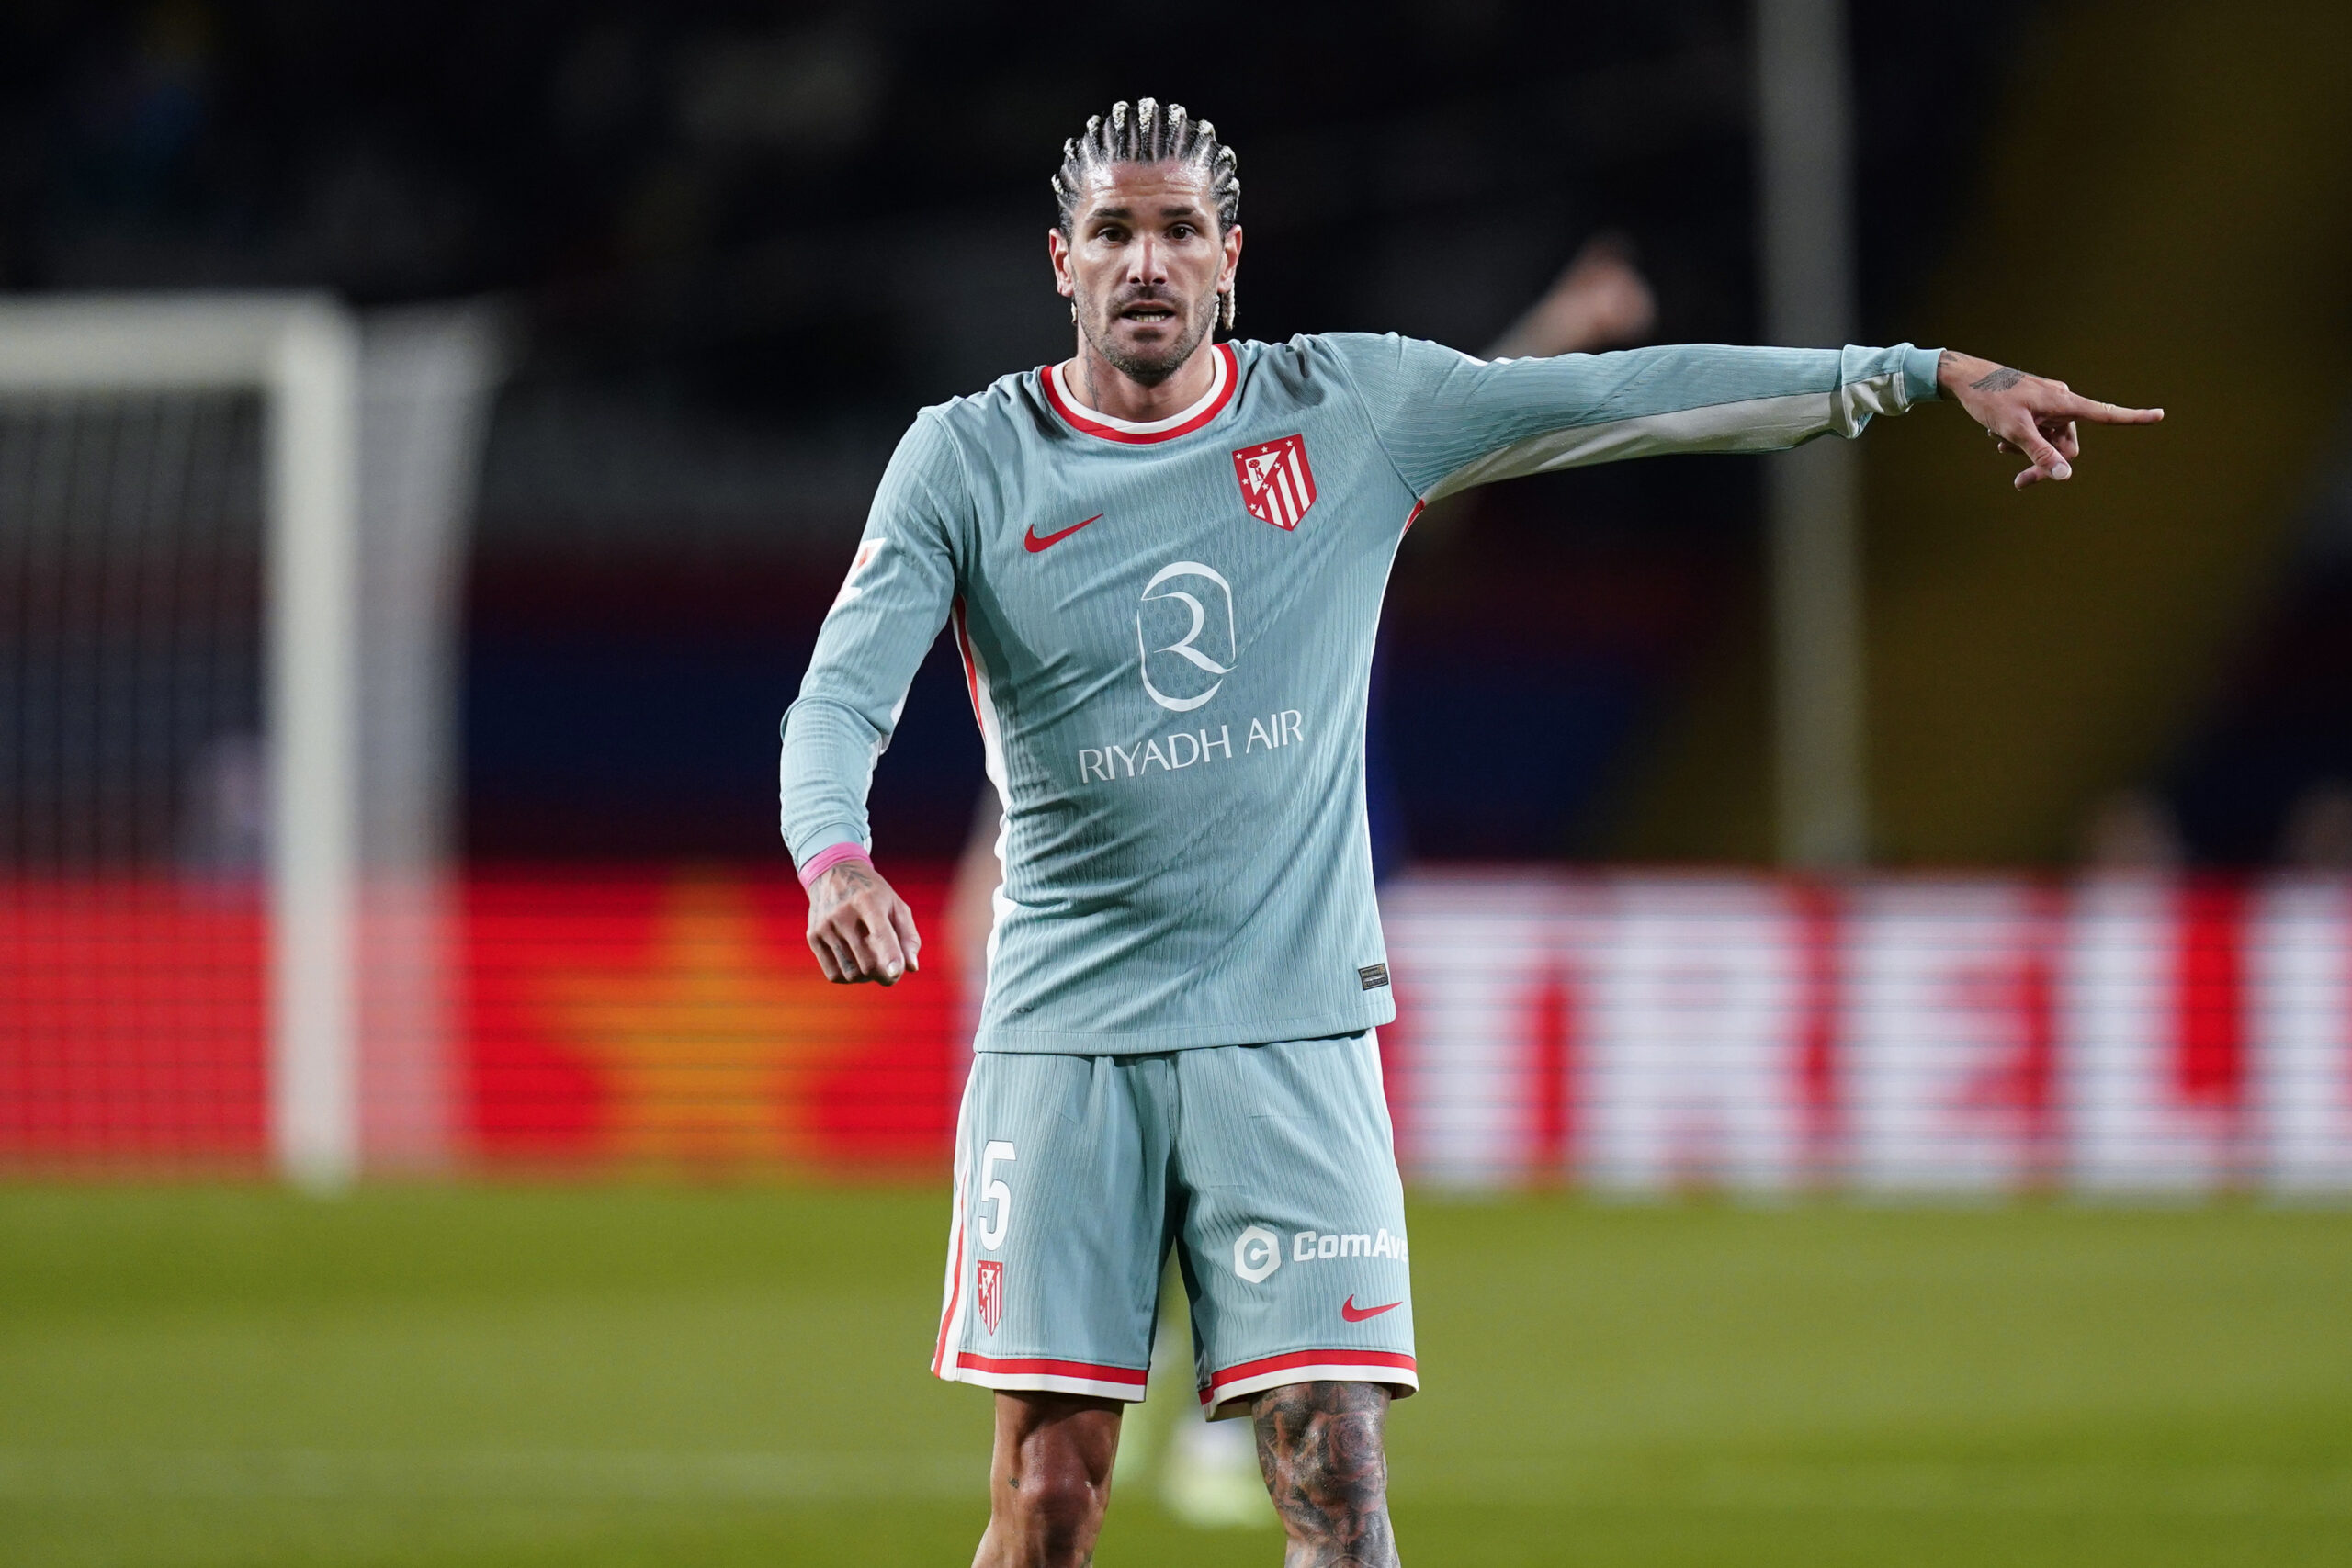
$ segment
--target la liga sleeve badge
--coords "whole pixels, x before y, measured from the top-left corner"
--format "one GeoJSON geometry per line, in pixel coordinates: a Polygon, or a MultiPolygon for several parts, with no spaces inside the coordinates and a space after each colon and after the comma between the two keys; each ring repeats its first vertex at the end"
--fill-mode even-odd
{"type": "Polygon", "coordinates": [[[1244,504],[1252,516],[1286,531],[1294,530],[1316,502],[1316,486],[1303,435],[1296,434],[1234,451],[1232,455],[1244,504]]]}

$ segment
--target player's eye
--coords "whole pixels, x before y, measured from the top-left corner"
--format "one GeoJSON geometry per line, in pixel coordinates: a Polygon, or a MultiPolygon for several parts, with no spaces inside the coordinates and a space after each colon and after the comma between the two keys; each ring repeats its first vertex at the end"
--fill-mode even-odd
{"type": "Polygon", "coordinates": [[[1188,239],[1194,236],[1197,231],[1190,224],[1178,224],[1171,227],[1170,233],[1172,238],[1188,239]]]}

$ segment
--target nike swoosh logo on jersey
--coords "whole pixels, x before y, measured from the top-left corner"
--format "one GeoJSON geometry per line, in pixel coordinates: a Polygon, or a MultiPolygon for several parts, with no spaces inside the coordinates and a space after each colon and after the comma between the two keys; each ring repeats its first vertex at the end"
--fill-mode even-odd
{"type": "Polygon", "coordinates": [[[1363,1322],[1391,1311],[1402,1304],[1401,1300],[1375,1307],[1357,1309],[1351,1293],[1340,1310],[1344,1320],[1351,1323],[1363,1322]]]}
{"type": "Polygon", "coordinates": [[[1036,536],[1033,525],[1024,531],[1024,547],[1031,553],[1040,552],[1098,520],[1104,514],[1099,514],[1043,537],[1036,536]]]}

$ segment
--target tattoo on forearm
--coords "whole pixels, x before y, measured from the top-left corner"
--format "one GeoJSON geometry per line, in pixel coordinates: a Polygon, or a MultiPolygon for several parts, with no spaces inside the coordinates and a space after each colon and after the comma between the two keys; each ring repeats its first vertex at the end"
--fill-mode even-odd
{"type": "Polygon", "coordinates": [[[1258,1395],[1252,1408],[1261,1467],[1288,1537],[1284,1568],[1394,1568],[1398,1560],[1385,1499],[1385,1421],[1390,1395],[1374,1384],[1320,1382],[1283,1386],[1258,1395]]]}
{"type": "Polygon", "coordinates": [[[1996,392],[2005,390],[2014,386],[2024,378],[2024,373],[2007,367],[1997,367],[1984,377],[1971,384],[1973,389],[1996,392]]]}
{"type": "Polygon", "coordinates": [[[817,884],[814,918],[820,920],[829,917],[837,909],[861,894],[880,886],[879,880],[869,868],[854,861],[843,861],[831,868],[817,884]]]}
{"type": "MultiPolygon", "coordinates": [[[[864,975],[849,940],[827,931],[853,902],[870,891],[885,889],[885,886],[868,865],[854,862],[843,862],[830,869],[810,889],[809,937],[813,948],[821,944],[822,953],[829,953],[841,973],[836,978],[853,981],[872,976],[864,975]]],[[[853,931],[866,924],[853,908],[844,919],[853,931]]]]}

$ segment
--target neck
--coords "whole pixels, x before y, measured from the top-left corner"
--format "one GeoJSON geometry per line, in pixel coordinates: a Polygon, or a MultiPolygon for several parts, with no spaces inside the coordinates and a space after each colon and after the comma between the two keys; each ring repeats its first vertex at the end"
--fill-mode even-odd
{"type": "Polygon", "coordinates": [[[1136,380],[1106,361],[1080,333],[1075,356],[1059,367],[1066,386],[1077,391],[1095,412],[1124,421],[1148,423],[1168,418],[1186,409],[1207,393],[1214,380],[1215,333],[1205,334],[1190,356],[1163,380],[1148,385],[1136,380]]]}

